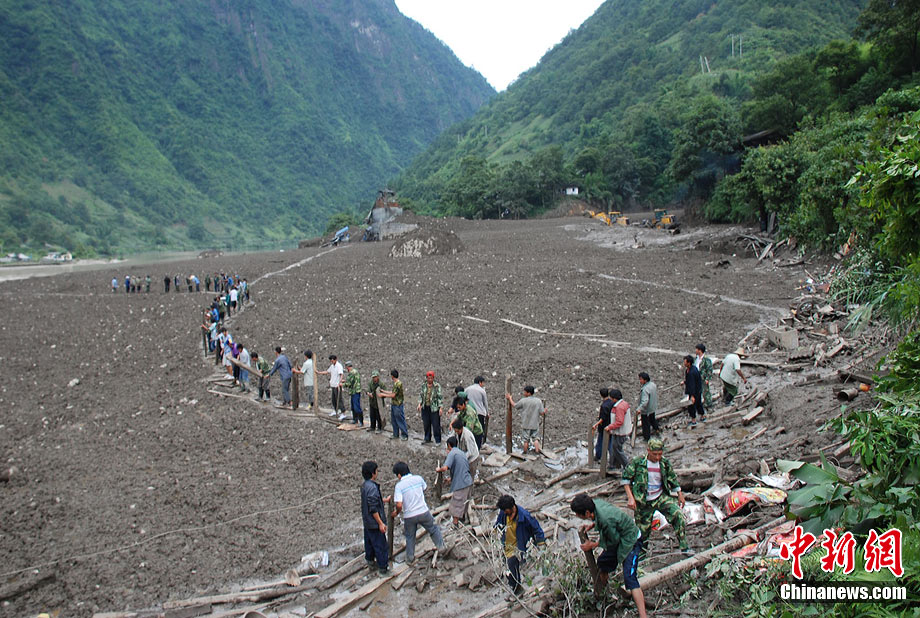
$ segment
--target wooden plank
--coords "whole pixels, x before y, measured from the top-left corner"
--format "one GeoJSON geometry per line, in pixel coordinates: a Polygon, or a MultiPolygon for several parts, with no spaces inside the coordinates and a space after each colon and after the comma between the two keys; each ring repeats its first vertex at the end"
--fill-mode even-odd
{"type": "Polygon", "coordinates": [[[752,422],[756,418],[764,412],[764,408],[760,406],[753,408],[753,410],[742,418],[742,424],[746,426],[752,422]]]}
{"type": "Polygon", "coordinates": [[[603,432],[602,450],[600,464],[600,478],[605,479],[607,476],[608,452],[611,434],[604,429],[603,424],[598,430],[603,432]]]}
{"type": "MultiPolygon", "coordinates": [[[[510,401],[506,401],[506,417],[505,438],[506,454],[512,455],[512,406],[510,401]]],[[[511,374],[506,374],[505,389],[506,395],[511,395],[511,374]]]]}
{"type": "Polygon", "coordinates": [[[392,583],[392,588],[398,591],[406,582],[410,576],[414,573],[414,569],[410,568],[396,578],[392,583]]]}
{"type": "Polygon", "coordinates": [[[501,318],[501,321],[521,328],[542,334],[547,334],[547,330],[537,328],[524,324],[503,318],[501,318]]]}
{"type": "Polygon", "coordinates": [[[362,587],[316,613],[314,618],[332,618],[356,605],[363,599],[369,595],[377,591],[380,587],[389,582],[402,572],[406,568],[403,564],[392,567],[390,575],[384,577],[380,577],[367,583],[362,587]]]}
{"type": "Polygon", "coordinates": [[[765,433],[766,433],[767,429],[766,427],[763,427],[759,429],[754,433],[747,438],[748,441],[753,440],[759,437],[765,433]]]}

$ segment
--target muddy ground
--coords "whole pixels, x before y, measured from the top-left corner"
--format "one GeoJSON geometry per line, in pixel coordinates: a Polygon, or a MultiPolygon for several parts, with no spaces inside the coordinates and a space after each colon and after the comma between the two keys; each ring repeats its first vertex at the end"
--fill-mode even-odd
{"type": "MultiPolygon", "coordinates": [[[[617,385],[631,403],[638,395],[637,371],[648,371],[661,388],[681,381],[680,357],[703,340],[716,357],[730,351],[757,323],[777,321],[796,297],[804,267],[778,268],[759,262],[734,241],[740,228],[714,227],[687,229],[679,236],[646,229],[606,227],[585,217],[512,222],[422,221],[423,225],[456,233],[464,249],[455,255],[408,258],[387,258],[392,242],[206,258],[130,270],[155,281],[151,294],[111,294],[109,281],[127,274],[117,269],[0,283],[0,361],[5,379],[0,387],[0,455],[15,472],[0,488],[0,586],[7,590],[28,581],[41,580],[1,602],[3,615],[28,616],[44,611],[69,616],[159,606],[165,601],[225,590],[234,582],[276,578],[310,552],[333,549],[333,568],[356,554],[361,538],[359,511],[360,462],[370,458],[380,462],[385,486],[391,486],[390,466],[400,458],[428,479],[443,451],[419,445],[420,419],[413,413],[424,372],[433,369],[445,390],[484,374],[493,413],[501,413],[505,374],[512,373],[515,396],[530,383],[547,402],[546,446],[559,452],[578,444],[595,418],[599,386],[617,385]],[[289,416],[270,406],[207,393],[214,366],[202,357],[199,318],[210,295],[162,292],[164,269],[171,273],[235,272],[253,282],[253,302],[228,323],[236,338],[263,355],[279,344],[296,360],[308,346],[323,360],[331,353],[353,361],[366,380],[373,369],[399,369],[407,390],[407,414],[414,439],[406,443],[371,434],[339,431],[326,422],[289,416]]],[[[668,442],[687,445],[672,457],[678,467],[701,463],[721,464],[724,475],[754,472],[761,457],[796,457],[832,440],[816,431],[815,416],[835,407],[830,387],[797,389],[787,385],[801,376],[754,368],[751,383],[771,387],[770,408],[758,425],[725,428],[712,424],[688,430],[682,416],[665,422],[668,442]],[[797,435],[814,437],[797,452],[775,452],[770,448],[797,435]],[[769,433],[734,450],[763,425],[786,427],[786,436],[769,433]]],[[[469,615],[501,598],[501,590],[461,595],[445,580],[421,595],[409,591],[389,604],[423,614],[437,606],[444,615],[469,615]]],[[[513,476],[502,484],[526,507],[544,471],[513,476]]],[[[295,601],[309,612],[324,606],[320,593],[295,601]]],[[[691,544],[705,548],[711,535],[691,529],[691,544]]],[[[675,388],[661,398],[665,410],[681,396],[675,388]]],[[[500,442],[501,420],[490,426],[490,442],[500,442]]],[[[483,499],[493,501],[498,491],[487,488],[483,499]]]]}

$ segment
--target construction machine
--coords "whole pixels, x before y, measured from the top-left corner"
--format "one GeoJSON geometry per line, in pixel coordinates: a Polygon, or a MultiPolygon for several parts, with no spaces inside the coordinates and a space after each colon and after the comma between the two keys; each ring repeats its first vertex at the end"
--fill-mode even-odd
{"type": "Polygon", "coordinates": [[[629,217],[625,216],[619,211],[611,211],[607,213],[610,223],[622,226],[627,226],[631,223],[629,217]]]}
{"type": "Polygon", "coordinates": [[[675,216],[670,214],[664,209],[654,209],[654,228],[659,229],[674,230],[679,229],[680,225],[675,216]]]}

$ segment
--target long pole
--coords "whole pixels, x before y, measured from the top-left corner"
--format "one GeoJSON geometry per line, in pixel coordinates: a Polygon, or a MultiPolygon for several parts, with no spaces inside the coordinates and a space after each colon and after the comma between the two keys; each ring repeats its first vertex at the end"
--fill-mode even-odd
{"type": "MultiPolygon", "coordinates": [[[[510,455],[512,451],[512,407],[510,401],[507,401],[506,410],[505,444],[506,449],[506,453],[510,455]]],[[[506,374],[505,389],[507,395],[511,395],[511,374],[506,374]]]]}
{"type": "Polygon", "coordinates": [[[318,411],[319,406],[318,401],[318,377],[316,365],[316,359],[315,354],[312,360],[313,382],[313,407],[315,412],[318,411]]]}
{"type": "MultiPolygon", "coordinates": [[[[595,594],[597,594],[597,588],[599,580],[598,575],[598,569],[595,557],[592,550],[583,550],[588,566],[589,571],[591,575],[595,590],[595,594]]],[[[587,534],[583,529],[579,528],[579,536],[581,543],[587,542],[588,538],[587,534]]]]}
{"type": "Polygon", "coordinates": [[[388,503],[387,520],[387,539],[389,552],[388,556],[393,557],[394,535],[394,506],[392,498],[388,503]]]}

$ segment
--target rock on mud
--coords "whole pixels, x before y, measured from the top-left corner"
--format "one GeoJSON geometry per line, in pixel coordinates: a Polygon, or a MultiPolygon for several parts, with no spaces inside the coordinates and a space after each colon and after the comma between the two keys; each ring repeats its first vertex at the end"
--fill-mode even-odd
{"type": "Polygon", "coordinates": [[[457,235],[452,232],[446,232],[438,230],[428,230],[420,229],[414,231],[397,241],[391,248],[389,253],[389,257],[412,257],[417,258],[434,255],[452,255],[464,250],[464,245],[457,235]]]}

